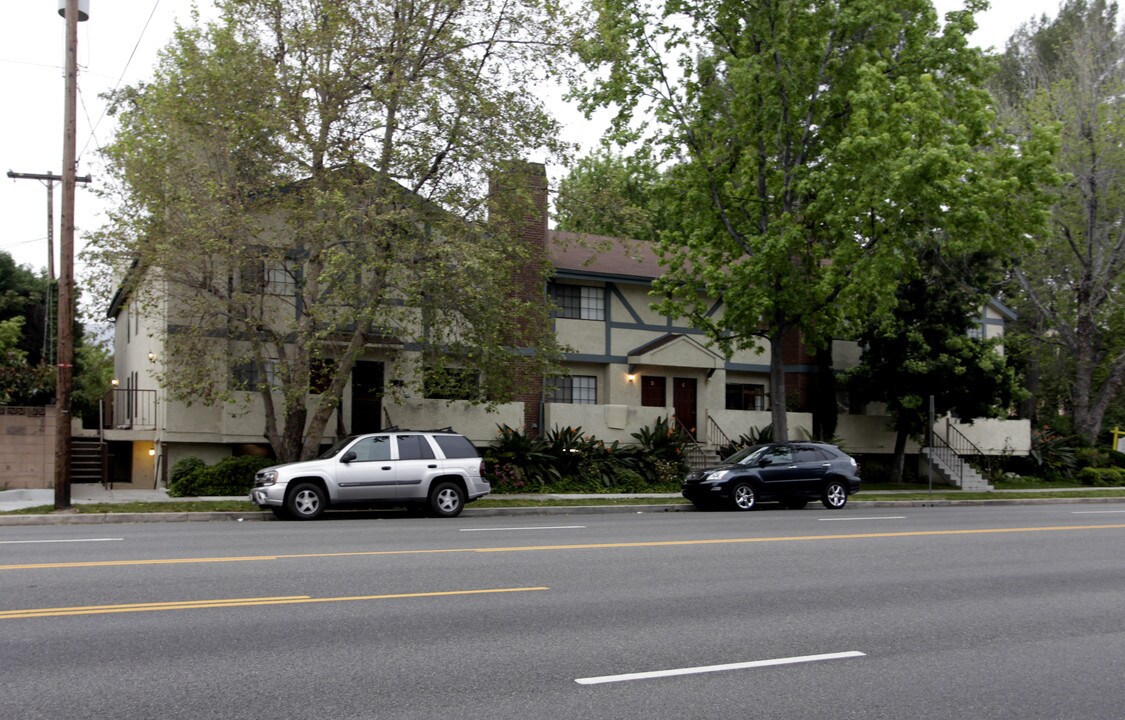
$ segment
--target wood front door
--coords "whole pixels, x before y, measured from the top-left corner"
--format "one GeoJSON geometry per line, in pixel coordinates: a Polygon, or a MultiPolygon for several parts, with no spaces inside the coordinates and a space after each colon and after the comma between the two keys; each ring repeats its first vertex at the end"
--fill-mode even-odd
{"type": "Polygon", "coordinates": [[[661,376],[641,375],[642,402],[642,406],[647,407],[665,407],[667,402],[666,387],[666,378],[661,376]]]}
{"type": "Polygon", "coordinates": [[[673,406],[676,417],[680,425],[690,433],[693,439],[698,438],[697,427],[697,381],[693,378],[673,378],[673,406]]]}

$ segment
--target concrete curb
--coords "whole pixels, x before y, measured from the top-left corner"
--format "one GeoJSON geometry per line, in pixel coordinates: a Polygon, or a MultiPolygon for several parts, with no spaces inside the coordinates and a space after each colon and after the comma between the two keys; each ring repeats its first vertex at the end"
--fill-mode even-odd
{"type": "MultiPolygon", "coordinates": [[[[0,526],[22,526],[178,522],[249,521],[271,521],[276,519],[271,512],[177,512],[155,513],[112,513],[84,514],[72,512],[30,515],[0,515],[0,526]]],[[[562,506],[489,508],[465,508],[461,517],[623,514],[682,512],[697,512],[693,505],[685,503],[670,504],[562,506]]],[[[889,500],[849,501],[849,507],[870,508],[896,508],[1073,504],[1101,504],[1125,502],[1125,497],[1101,498],[1059,498],[964,500],[929,500],[897,501],[889,500]]]]}

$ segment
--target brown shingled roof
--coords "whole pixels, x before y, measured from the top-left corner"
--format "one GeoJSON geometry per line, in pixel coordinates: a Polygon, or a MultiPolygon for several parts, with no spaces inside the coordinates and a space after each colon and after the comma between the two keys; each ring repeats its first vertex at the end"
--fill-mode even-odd
{"type": "Polygon", "coordinates": [[[564,231],[548,230],[547,237],[548,255],[556,270],[567,270],[619,276],[628,276],[651,280],[664,274],[652,244],[648,242],[564,231]]]}

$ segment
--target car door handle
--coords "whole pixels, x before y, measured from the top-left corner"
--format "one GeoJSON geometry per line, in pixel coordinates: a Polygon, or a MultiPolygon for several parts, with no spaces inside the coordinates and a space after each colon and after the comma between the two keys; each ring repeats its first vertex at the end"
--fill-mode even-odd
{"type": "Polygon", "coordinates": [[[384,470],[388,471],[392,469],[392,466],[382,466],[381,469],[384,470]]]}
{"type": "Polygon", "coordinates": [[[427,468],[432,469],[436,469],[438,466],[435,464],[429,464],[428,466],[427,464],[427,468]]]}

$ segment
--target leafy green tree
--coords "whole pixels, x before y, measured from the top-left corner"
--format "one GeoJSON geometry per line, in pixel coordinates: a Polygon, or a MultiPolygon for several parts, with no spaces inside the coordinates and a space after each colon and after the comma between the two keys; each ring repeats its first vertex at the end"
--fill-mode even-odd
{"type": "Polygon", "coordinates": [[[1125,303],[1120,290],[1125,271],[1125,243],[1121,232],[1125,221],[1125,108],[1120,101],[1125,91],[1125,37],[1118,27],[1117,5],[1100,0],[1070,0],[1062,5],[1056,19],[1039,18],[1023,26],[1009,41],[993,85],[1005,108],[1004,119],[1018,131],[1050,122],[1062,129],[1058,168],[1069,179],[1052,191],[1051,224],[1034,235],[1034,250],[1021,254],[1011,301],[1026,319],[1025,328],[1040,412],[1050,417],[1062,410],[1071,416],[1075,433],[1092,444],[1097,440],[1107,410],[1118,400],[1125,377],[1125,303]]]}
{"type": "Polygon", "coordinates": [[[845,379],[853,402],[885,402],[896,433],[892,477],[896,483],[902,480],[907,439],[924,433],[929,423],[930,397],[934,402],[934,410],[939,416],[950,412],[969,418],[1005,416],[1022,392],[1014,369],[1007,364],[996,339],[988,340],[971,332],[988,296],[978,289],[987,279],[989,269],[998,270],[996,260],[976,254],[958,258],[946,258],[939,243],[918,249],[918,272],[897,287],[896,304],[890,315],[872,320],[858,336],[862,351],[861,364],[846,373],[845,379]]]}
{"type": "Polygon", "coordinates": [[[24,319],[18,347],[25,355],[25,360],[32,365],[39,364],[43,359],[45,347],[49,347],[44,340],[46,327],[48,282],[44,274],[37,274],[27,267],[16,264],[10,254],[0,251],[0,320],[7,320],[19,317],[24,319]]]}
{"type": "Polygon", "coordinates": [[[567,18],[552,0],[497,4],[482,0],[222,0],[218,22],[179,29],[164,52],[153,81],[115,94],[120,131],[106,153],[117,206],[96,241],[101,265],[120,270],[135,262],[124,291],[150,313],[168,307],[167,364],[158,381],[176,398],[207,403],[227,402],[255,390],[267,409],[264,433],[280,460],[313,457],[358,358],[365,352],[405,359],[418,347],[421,367],[405,376],[405,388],[420,387],[449,366],[477,371],[476,401],[497,402],[512,396],[521,375],[548,373],[556,354],[543,300],[511,296],[512,278],[527,266],[546,272],[545,258],[535,257],[519,238],[520,224],[534,208],[534,195],[520,189],[490,197],[485,177],[519,175],[510,159],[565,149],[555,141],[557,126],[540,99],[539,85],[562,64],[567,18]],[[234,367],[251,365],[257,377],[241,385],[229,382],[234,367]]]}
{"type": "Polygon", "coordinates": [[[621,155],[606,146],[576,161],[560,183],[556,203],[556,217],[558,230],[638,240],[654,240],[660,214],[655,198],[656,187],[660,180],[660,175],[654,164],[642,157],[621,155]]]}
{"type": "Polygon", "coordinates": [[[866,0],[812,3],[784,0],[762,4],[736,0],[687,0],[659,5],[638,0],[596,0],[596,36],[580,48],[595,78],[576,92],[588,110],[603,106],[617,109],[612,134],[619,143],[640,143],[669,168],[659,201],[675,225],[660,233],[660,248],[669,270],[656,289],[669,298],[660,307],[690,319],[728,349],[770,344],[772,426],[778,439],[788,437],[782,339],[798,331],[811,343],[823,343],[841,329],[844,319],[893,309],[896,283],[917,265],[908,244],[919,237],[940,235],[954,253],[1017,247],[1044,219],[1037,183],[1049,176],[1050,138],[1032,137],[1019,146],[994,127],[990,97],[982,86],[991,64],[965,38],[975,28],[972,13],[985,5],[971,0],[968,11],[949,13],[943,29],[929,0],[866,0]],[[723,297],[723,312],[714,314],[709,298],[723,297]]]}

